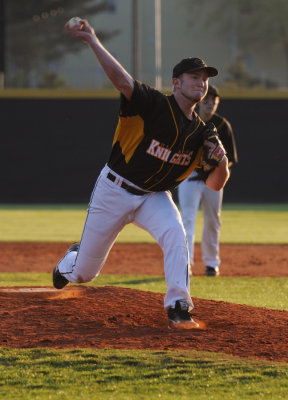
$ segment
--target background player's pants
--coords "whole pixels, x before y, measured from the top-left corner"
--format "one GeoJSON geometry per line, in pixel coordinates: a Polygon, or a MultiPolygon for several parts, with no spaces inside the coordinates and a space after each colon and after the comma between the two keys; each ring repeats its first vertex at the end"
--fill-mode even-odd
{"type": "MultiPolygon", "coordinates": [[[[93,280],[99,273],[105,262],[110,250],[118,235],[126,224],[133,223],[146,230],[152,235],[162,248],[164,256],[164,270],[167,288],[164,304],[165,309],[175,306],[175,301],[184,298],[192,309],[193,305],[190,295],[190,284],[188,270],[188,250],[186,244],[186,238],[181,216],[169,192],[163,192],[153,193],[141,196],[131,194],[119,186],[124,179],[112,171],[117,178],[115,182],[110,181],[106,176],[110,169],[106,165],[98,178],[92,194],[80,245],[79,252],[69,252],[58,264],[59,270],[70,282],[81,283],[93,280]]],[[[153,265],[150,266],[153,272],[153,265]]]]}
{"type": "MultiPolygon", "coordinates": [[[[179,185],[178,190],[179,203],[181,211],[183,222],[186,232],[189,252],[190,264],[193,265],[194,261],[195,226],[196,218],[200,203],[201,203],[202,211],[204,222],[201,245],[202,247],[202,259],[205,265],[215,267],[220,265],[219,246],[221,219],[221,210],[223,194],[223,189],[216,191],[209,189],[203,181],[190,181],[187,179],[179,185]]],[[[191,176],[196,176],[193,172],[191,176]]]]}

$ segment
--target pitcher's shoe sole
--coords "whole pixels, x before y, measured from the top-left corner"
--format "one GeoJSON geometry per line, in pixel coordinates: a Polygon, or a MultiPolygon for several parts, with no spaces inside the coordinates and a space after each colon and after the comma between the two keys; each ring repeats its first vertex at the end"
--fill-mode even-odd
{"type": "Polygon", "coordinates": [[[168,329],[182,329],[184,330],[195,329],[199,327],[199,324],[197,323],[191,318],[191,320],[189,321],[176,321],[168,319],[168,329]]]}
{"type": "Polygon", "coordinates": [[[191,316],[189,312],[189,307],[188,303],[184,300],[177,300],[174,308],[170,307],[167,312],[168,316],[168,329],[194,329],[199,327],[199,324],[194,321],[191,316]]]}

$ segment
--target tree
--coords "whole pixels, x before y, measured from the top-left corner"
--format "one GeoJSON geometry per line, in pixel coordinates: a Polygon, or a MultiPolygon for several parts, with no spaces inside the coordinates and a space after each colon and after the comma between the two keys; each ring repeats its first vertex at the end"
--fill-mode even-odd
{"type": "Polygon", "coordinates": [[[239,55],[246,53],[253,53],[260,49],[266,49],[269,55],[269,49],[278,49],[283,52],[286,62],[286,83],[288,87],[288,26],[287,22],[288,16],[288,0],[219,0],[212,2],[208,0],[187,0],[186,4],[199,12],[200,8],[206,5],[206,26],[217,26],[217,31],[226,39],[230,40],[232,48],[232,64],[239,55]]]}
{"type": "MultiPolygon", "coordinates": [[[[83,43],[72,39],[69,35],[63,35],[64,25],[72,16],[85,16],[85,18],[95,15],[104,11],[113,11],[115,7],[111,1],[107,0],[103,1],[87,0],[48,0],[15,0],[6,2],[5,18],[6,22],[6,67],[7,71],[6,76],[6,86],[30,87],[30,83],[31,72],[39,71],[43,71],[39,77],[39,81],[44,82],[57,82],[57,79],[50,80],[45,79],[49,63],[54,63],[61,60],[68,53],[75,53],[83,50],[83,43]]],[[[96,31],[99,38],[104,41],[117,34],[117,30],[109,31],[96,31]]]]}

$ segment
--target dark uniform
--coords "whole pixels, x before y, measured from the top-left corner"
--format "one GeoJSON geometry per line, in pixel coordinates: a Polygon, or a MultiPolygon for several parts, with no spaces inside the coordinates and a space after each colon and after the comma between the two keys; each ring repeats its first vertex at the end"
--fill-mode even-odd
{"type": "Polygon", "coordinates": [[[115,172],[146,191],[162,191],[174,189],[182,181],[189,176],[195,167],[199,165],[203,150],[203,133],[205,125],[195,112],[192,121],[186,118],[172,95],[166,96],[158,91],[136,81],[132,99],[128,102],[125,97],[121,95],[121,104],[119,121],[114,138],[112,151],[107,165],[115,172]]]}
{"type": "MultiPolygon", "coordinates": [[[[181,109],[184,96],[181,92],[182,81],[187,90],[198,92],[195,98],[189,96],[183,107],[184,112],[192,112],[197,102],[204,96],[209,78],[218,75],[217,69],[209,66],[200,58],[190,57],[182,60],[173,67],[172,77],[175,95],[167,96],[133,79],[102,45],[87,20],[81,20],[81,26],[75,30],[66,28],[70,34],[88,43],[98,59],[104,71],[114,86],[122,93],[119,120],[115,134],[109,159],[99,175],[90,200],[88,212],[80,244],[73,244],[53,270],[53,286],[59,290],[70,282],[81,283],[93,280],[100,272],[118,235],[127,224],[133,223],[150,233],[162,248],[164,259],[164,270],[167,287],[164,303],[168,318],[168,327],[178,329],[192,329],[200,326],[193,319],[188,311],[194,307],[190,294],[190,285],[188,269],[188,252],[185,233],[180,213],[169,190],[176,187],[191,174],[196,167],[201,167],[203,160],[205,171],[218,164],[224,152],[214,135],[214,159],[210,158],[207,143],[203,146],[204,138],[207,134],[207,127],[194,112],[192,120],[187,119],[181,109]]],[[[224,184],[223,174],[216,171],[216,179],[224,184]]]]}
{"type": "Polygon", "coordinates": [[[233,164],[238,162],[238,158],[235,140],[233,131],[231,125],[227,119],[223,117],[216,113],[212,116],[212,117],[209,122],[212,122],[215,126],[217,130],[219,137],[221,141],[222,142],[227,154],[226,155],[228,159],[229,162],[233,162],[233,164]]]}
{"type": "Polygon", "coordinates": [[[164,266],[167,288],[164,304],[165,309],[173,308],[177,299],[182,299],[193,309],[193,304],[190,295],[190,287],[188,269],[188,254],[185,233],[180,213],[169,190],[174,188],[191,174],[195,167],[200,167],[203,151],[203,139],[205,124],[195,112],[192,121],[187,119],[177,104],[173,95],[167,96],[148,86],[135,81],[133,94],[130,101],[121,95],[120,115],[113,142],[111,154],[107,164],[102,170],[94,188],[82,237],[80,249],[75,261],[70,252],[59,264],[59,271],[71,282],[75,282],[92,280],[100,271],[118,234],[125,225],[132,222],[149,232],[161,246],[164,256],[164,266]]]}

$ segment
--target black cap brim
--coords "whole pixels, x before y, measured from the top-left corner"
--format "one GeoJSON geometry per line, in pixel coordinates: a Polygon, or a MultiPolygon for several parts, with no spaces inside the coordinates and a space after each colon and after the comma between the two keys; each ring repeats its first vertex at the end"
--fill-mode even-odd
{"type": "Polygon", "coordinates": [[[216,68],[212,67],[201,67],[197,68],[194,68],[190,70],[184,71],[188,73],[191,72],[191,73],[199,70],[203,70],[207,72],[209,78],[210,77],[214,77],[218,75],[218,70],[216,68]]]}

